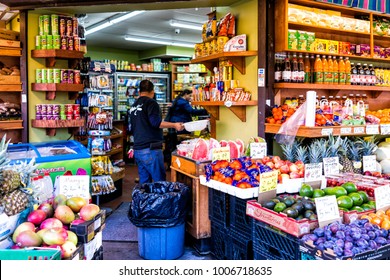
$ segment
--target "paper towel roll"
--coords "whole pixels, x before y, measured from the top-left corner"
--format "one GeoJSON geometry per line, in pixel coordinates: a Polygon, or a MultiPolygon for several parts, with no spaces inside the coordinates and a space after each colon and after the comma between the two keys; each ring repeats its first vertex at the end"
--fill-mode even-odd
{"type": "Polygon", "coordinates": [[[309,127],[313,127],[315,126],[315,122],[316,102],[316,97],[317,95],[315,91],[307,91],[306,96],[306,109],[305,126],[309,127]]]}

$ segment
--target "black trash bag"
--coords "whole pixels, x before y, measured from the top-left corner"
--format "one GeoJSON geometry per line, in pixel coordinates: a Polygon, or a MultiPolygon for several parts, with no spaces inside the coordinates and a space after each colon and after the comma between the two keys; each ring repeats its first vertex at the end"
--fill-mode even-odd
{"type": "Polygon", "coordinates": [[[131,222],[137,227],[172,227],[184,223],[189,205],[190,188],[184,184],[176,182],[172,182],[160,181],[161,182],[148,183],[136,185],[132,194],[132,201],[130,205],[128,216],[131,222]]]}

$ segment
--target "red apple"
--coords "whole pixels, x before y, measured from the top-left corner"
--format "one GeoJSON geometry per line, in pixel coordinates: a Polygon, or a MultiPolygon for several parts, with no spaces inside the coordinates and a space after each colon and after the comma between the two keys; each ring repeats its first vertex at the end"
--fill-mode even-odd
{"type": "Polygon", "coordinates": [[[283,164],[280,168],[281,173],[284,174],[288,174],[290,171],[289,167],[286,163],[284,166],[283,164]]]}
{"type": "Polygon", "coordinates": [[[275,163],[281,160],[279,156],[273,156],[272,158],[272,162],[275,163]]]}
{"type": "Polygon", "coordinates": [[[276,168],[275,167],[275,164],[271,161],[268,162],[264,164],[268,166],[272,169],[276,168]]]}
{"type": "Polygon", "coordinates": [[[293,179],[295,179],[300,178],[300,174],[299,176],[298,172],[291,172],[290,174],[290,178],[293,179]]]}
{"type": "Polygon", "coordinates": [[[268,164],[266,163],[271,162],[271,160],[269,156],[266,156],[261,159],[262,164],[268,164]]]}
{"type": "Polygon", "coordinates": [[[298,168],[296,164],[292,163],[289,165],[289,168],[290,172],[298,172],[298,168]]]}

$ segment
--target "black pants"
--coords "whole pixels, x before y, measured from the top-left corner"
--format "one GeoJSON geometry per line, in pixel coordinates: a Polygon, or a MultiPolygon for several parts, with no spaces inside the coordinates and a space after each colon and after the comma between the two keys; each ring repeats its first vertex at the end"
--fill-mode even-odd
{"type": "Polygon", "coordinates": [[[175,131],[170,131],[166,134],[165,139],[164,160],[168,165],[168,168],[171,164],[171,155],[174,150],[176,150],[176,146],[180,143],[178,143],[177,132],[175,131]]]}

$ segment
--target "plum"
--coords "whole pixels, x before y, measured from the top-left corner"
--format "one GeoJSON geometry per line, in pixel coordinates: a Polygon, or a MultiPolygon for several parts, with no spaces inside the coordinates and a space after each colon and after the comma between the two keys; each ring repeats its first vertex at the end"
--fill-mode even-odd
{"type": "Polygon", "coordinates": [[[363,249],[363,250],[369,247],[369,245],[368,241],[362,238],[356,241],[356,245],[363,249]]]}
{"type": "Polygon", "coordinates": [[[351,236],[353,239],[354,240],[359,240],[361,237],[361,233],[356,231],[357,232],[353,232],[352,231],[351,236]]]}
{"type": "Polygon", "coordinates": [[[318,246],[320,244],[325,242],[326,241],[324,237],[320,237],[313,243],[318,246]]]}
{"type": "Polygon", "coordinates": [[[330,240],[332,236],[332,231],[331,233],[330,229],[326,229],[324,233],[324,235],[326,239],[326,240],[330,240]]]}
{"type": "Polygon", "coordinates": [[[317,248],[322,251],[325,249],[324,244],[325,243],[321,243],[317,245],[317,248]]]}
{"type": "Polygon", "coordinates": [[[344,240],[346,236],[344,232],[344,231],[339,230],[339,231],[336,232],[335,236],[339,239],[343,239],[344,240]]]}
{"type": "Polygon", "coordinates": [[[353,240],[352,236],[348,235],[345,237],[345,241],[347,241],[353,243],[354,239],[353,240]]]}
{"type": "Polygon", "coordinates": [[[354,256],[355,255],[356,255],[362,252],[362,249],[359,247],[353,247],[351,250],[354,256]]]}
{"type": "Polygon", "coordinates": [[[345,241],[344,244],[344,249],[352,249],[354,245],[353,244],[353,243],[349,241],[345,241]]]}
{"type": "Polygon", "coordinates": [[[380,228],[381,233],[380,234],[381,237],[387,238],[388,236],[388,230],[382,228],[381,230],[380,228]]]}
{"type": "Polygon", "coordinates": [[[342,239],[337,239],[335,242],[335,247],[344,248],[345,244],[344,240],[342,239]]]}
{"type": "Polygon", "coordinates": [[[362,235],[361,233],[361,238],[367,241],[369,241],[371,239],[369,235],[365,233],[363,233],[362,235]]]}
{"type": "Polygon", "coordinates": [[[319,237],[323,237],[324,236],[324,232],[325,232],[323,228],[317,228],[315,229],[314,229],[313,233],[319,237]]]}
{"type": "Polygon", "coordinates": [[[381,230],[379,229],[375,229],[374,231],[376,235],[376,237],[381,237],[381,230]]]}
{"type": "Polygon", "coordinates": [[[360,219],[359,221],[358,219],[358,223],[360,226],[364,226],[368,221],[368,219],[360,219]]]}
{"type": "Polygon", "coordinates": [[[367,232],[367,228],[366,230],[363,226],[361,229],[360,227],[360,231],[362,234],[366,234],[367,232]]]}
{"type": "Polygon", "coordinates": [[[378,236],[380,237],[376,237],[374,241],[379,245],[381,246],[387,244],[387,242],[386,238],[382,237],[378,236]]]}
{"type": "Polygon", "coordinates": [[[310,240],[312,240],[314,242],[318,239],[317,235],[313,234],[308,234],[309,241],[310,240]]]}
{"type": "Polygon", "coordinates": [[[344,252],[343,248],[336,246],[335,246],[333,250],[335,254],[339,257],[343,256],[344,252]]]}
{"type": "Polygon", "coordinates": [[[367,233],[370,238],[371,240],[372,238],[372,240],[376,238],[376,235],[374,231],[368,231],[368,233],[367,233]]]}
{"type": "Polygon", "coordinates": [[[347,257],[352,257],[354,255],[351,249],[344,249],[344,256],[347,257]]]}
{"type": "Polygon", "coordinates": [[[335,245],[333,241],[327,241],[323,243],[325,249],[326,248],[333,249],[334,245],[335,245]]]}
{"type": "Polygon", "coordinates": [[[369,240],[369,248],[373,250],[376,250],[378,247],[377,243],[373,240],[369,240]]]}
{"type": "Polygon", "coordinates": [[[302,236],[301,239],[304,243],[305,242],[309,240],[310,240],[309,234],[306,234],[302,236]]]}
{"type": "Polygon", "coordinates": [[[331,223],[329,227],[330,231],[334,234],[339,230],[339,224],[338,222],[335,222],[331,223]]]}

